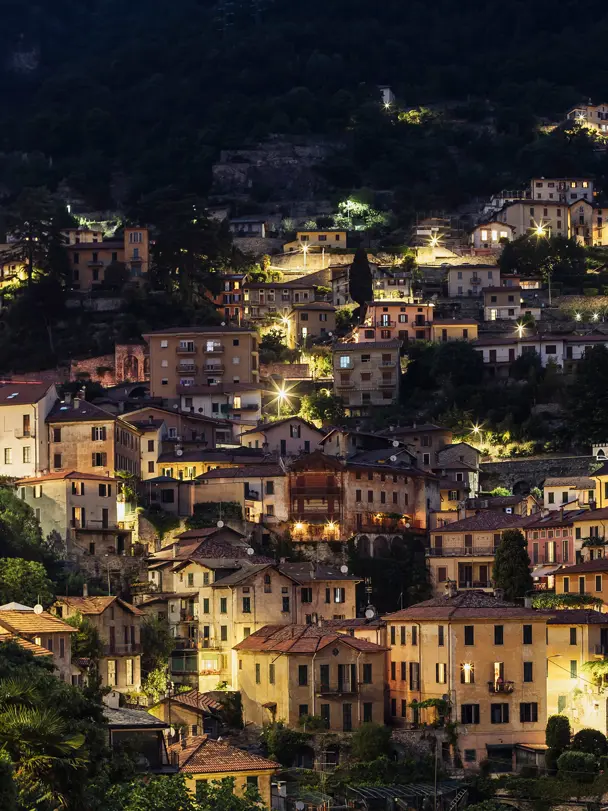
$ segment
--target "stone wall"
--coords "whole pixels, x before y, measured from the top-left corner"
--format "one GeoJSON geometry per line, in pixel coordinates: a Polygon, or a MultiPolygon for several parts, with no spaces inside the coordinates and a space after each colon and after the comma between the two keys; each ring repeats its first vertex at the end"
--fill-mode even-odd
{"type": "Polygon", "coordinates": [[[516,493],[527,493],[534,487],[541,487],[545,479],[564,476],[588,476],[591,466],[595,461],[593,456],[572,456],[570,457],[533,457],[493,462],[486,462],[481,464],[481,476],[480,480],[482,490],[487,492],[499,486],[506,487],[516,493]]]}
{"type": "Polygon", "coordinates": [[[82,379],[85,375],[87,380],[100,383],[105,386],[112,386],[126,381],[135,382],[146,382],[149,377],[149,362],[147,352],[147,347],[143,344],[116,344],[114,353],[80,360],[72,360],[69,377],[72,381],[82,379]]]}

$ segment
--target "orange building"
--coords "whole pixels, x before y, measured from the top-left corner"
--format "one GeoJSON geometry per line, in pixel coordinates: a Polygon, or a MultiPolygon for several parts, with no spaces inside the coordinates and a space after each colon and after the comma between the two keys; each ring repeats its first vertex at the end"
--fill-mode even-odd
{"type": "Polygon", "coordinates": [[[104,240],[100,232],[80,229],[71,229],[65,233],[69,243],[67,247],[72,275],[72,288],[84,292],[94,289],[104,284],[106,269],[112,265],[124,265],[132,280],[147,276],[150,263],[150,241],[148,227],[125,227],[122,236],[104,240]]]}
{"type": "Polygon", "coordinates": [[[430,340],[434,305],[426,303],[405,303],[401,300],[389,299],[385,300],[376,300],[367,303],[367,310],[364,323],[357,331],[357,341],[361,342],[397,339],[404,341],[415,340],[430,340]]]}

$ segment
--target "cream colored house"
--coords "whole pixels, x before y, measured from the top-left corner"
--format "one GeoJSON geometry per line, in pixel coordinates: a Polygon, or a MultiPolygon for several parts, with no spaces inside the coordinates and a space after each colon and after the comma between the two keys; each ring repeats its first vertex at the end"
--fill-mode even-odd
{"type": "Polygon", "coordinates": [[[591,477],[575,476],[571,477],[555,477],[546,479],[543,484],[543,507],[548,510],[575,510],[592,507],[595,503],[595,497],[596,481],[591,477]]]}
{"type": "Polygon", "coordinates": [[[141,686],[141,621],[144,614],[140,609],[115,596],[95,597],[85,596],[81,597],[59,597],[53,607],[53,611],[58,617],[67,618],[80,614],[88,620],[97,630],[103,646],[103,655],[100,660],[100,672],[103,687],[109,687],[119,692],[127,692],[138,691],[141,686]]]}
{"type": "Polygon", "coordinates": [[[279,420],[259,424],[256,428],[249,429],[241,434],[241,442],[244,447],[263,449],[267,452],[277,454],[283,457],[299,455],[303,453],[309,453],[317,449],[318,444],[326,433],[300,417],[293,416],[279,420]]]}
{"type": "Polygon", "coordinates": [[[43,535],[47,537],[56,532],[65,543],[68,556],[76,558],[92,555],[129,555],[131,551],[131,532],[120,527],[117,518],[117,480],[108,476],[71,471],[44,474],[38,477],[22,479],[16,483],[18,494],[32,509],[40,522],[43,535]]]}
{"type": "Polygon", "coordinates": [[[293,349],[300,347],[312,347],[317,339],[329,339],[336,331],[336,309],[332,304],[321,301],[314,301],[304,304],[295,304],[287,316],[287,338],[288,346],[293,349]]]}
{"type": "Polygon", "coordinates": [[[56,385],[50,383],[1,381],[0,386],[0,475],[15,478],[35,475],[49,469],[49,447],[45,421],[57,399],[56,385]]]}
{"type": "Polygon", "coordinates": [[[500,269],[496,264],[482,265],[476,264],[474,265],[458,265],[454,267],[449,267],[447,271],[448,293],[449,298],[480,296],[484,287],[500,285],[500,269]]]}
{"type": "Polygon", "coordinates": [[[547,713],[546,685],[547,651],[546,636],[547,620],[550,614],[507,602],[498,594],[450,591],[445,594],[386,616],[390,649],[388,658],[389,712],[391,722],[397,726],[419,725],[437,720],[437,708],[419,709],[411,704],[448,696],[449,719],[458,724],[459,732],[457,744],[465,769],[476,768],[481,761],[488,760],[495,771],[509,771],[515,744],[544,744],[547,713]]]}
{"type": "Polygon", "coordinates": [[[372,407],[390,406],[398,399],[401,376],[400,358],[401,340],[389,340],[387,341],[371,341],[363,343],[336,343],[333,348],[334,393],[343,399],[346,413],[351,416],[369,414],[372,407]]]}
{"type": "Polygon", "coordinates": [[[37,614],[33,608],[15,603],[10,603],[0,607],[0,625],[8,634],[13,634],[51,652],[53,657],[53,663],[58,673],[59,678],[68,683],[72,683],[72,675],[77,676],[78,670],[72,666],[71,657],[71,638],[76,629],[65,623],[55,616],[45,611],[37,614]]]}
{"type": "Polygon", "coordinates": [[[283,720],[289,727],[298,727],[300,718],[307,716],[321,717],[329,731],[351,732],[365,723],[384,723],[386,648],[366,640],[330,631],[317,625],[279,625],[275,623],[262,628],[244,639],[234,647],[238,660],[239,688],[242,698],[245,723],[261,724],[275,720],[283,720]]]}
{"type": "Polygon", "coordinates": [[[346,230],[334,229],[320,229],[316,230],[308,230],[296,231],[296,240],[284,244],[283,249],[285,253],[289,252],[300,251],[311,248],[316,252],[320,252],[324,249],[330,251],[337,248],[345,250],[347,245],[347,234],[346,230]]]}
{"type": "Polygon", "coordinates": [[[605,133],[608,129],[608,105],[604,103],[595,105],[591,104],[581,104],[570,109],[567,114],[566,118],[573,121],[578,124],[605,133]]]}
{"type": "Polygon", "coordinates": [[[240,503],[243,517],[248,521],[256,523],[274,524],[287,521],[289,516],[287,477],[283,466],[275,464],[259,464],[250,466],[210,470],[196,479],[197,485],[194,496],[196,503],[206,502],[231,501],[240,503]]]}
{"type": "Polygon", "coordinates": [[[470,234],[470,241],[473,248],[479,250],[491,250],[496,251],[501,249],[504,243],[513,240],[514,227],[507,225],[496,220],[490,221],[477,225],[470,234]]]}

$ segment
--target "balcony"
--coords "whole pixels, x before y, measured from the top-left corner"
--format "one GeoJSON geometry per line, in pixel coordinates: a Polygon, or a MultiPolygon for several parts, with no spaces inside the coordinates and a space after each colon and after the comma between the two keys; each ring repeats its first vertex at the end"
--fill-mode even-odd
{"type": "Polygon", "coordinates": [[[258,502],[262,500],[261,499],[259,491],[251,490],[247,490],[245,493],[245,501],[254,501],[258,502]]]}
{"type": "Polygon", "coordinates": [[[187,610],[180,609],[180,622],[187,622],[198,623],[198,616],[192,612],[187,610]]]}
{"type": "Polygon", "coordinates": [[[340,496],[341,492],[341,488],[335,485],[329,486],[305,486],[295,486],[291,488],[291,495],[294,497],[310,497],[330,495],[340,496]]]}
{"type": "Polygon", "coordinates": [[[378,386],[380,389],[389,388],[393,388],[396,384],[396,383],[395,379],[391,377],[391,379],[385,379],[379,382],[378,386]]]}
{"type": "Polygon", "coordinates": [[[14,430],[14,434],[17,439],[32,439],[36,437],[34,429],[28,430],[24,430],[23,428],[19,428],[14,430]]]}
{"type": "Polygon", "coordinates": [[[223,374],[225,371],[225,367],[221,364],[204,364],[204,371],[207,373],[212,373],[223,374]]]}
{"type": "Polygon", "coordinates": [[[226,350],[222,344],[216,344],[212,346],[206,346],[203,351],[207,354],[221,354],[226,350]]]}
{"type": "Polygon", "coordinates": [[[239,406],[235,405],[228,406],[228,410],[232,412],[247,411],[256,411],[260,410],[260,406],[254,403],[247,404],[243,404],[239,406]]]}
{"type": "Polygon", "coordinates": [[[505,694],[509,694],[513,692],[515,684],[513,681],[495,681],[493,680],[488,682],[488,687],[491,694],[501,693],[505,694]]]}
{"type": "Polygon", "coordinates": [[[608,657],[608,645],[596,644],[594,647],[594,656],[603,657],[608,657]]]}
{"type": "Polygon", "coordinates": [[[335,387],[338,389],[349,389],[354,388],[356,384],[355,383],[354,381],[344,381],[346,382],[339,381],[335,381],[335,387]]]}
{"type": "Polygon", "coordinates": [[[339,695],[350,695],[359,693],[359,688],[358,684],[349,682],[342,682],[334,686],[326,684],[322,684],[319,686],[317,694],[320,696],[339,695]]]}
{"type": "Polygon", "coordinates": [[[196,346],[192,345],[193,346],[185,346],[179,345],[176,349],[176,354],[181,355],[192,355],[196,354],[196,346]]]}
{"type": "MultiPolygon", "coordinates": [[[[396,322],[392,320],[382,321],[376,321],[374,325],[377,328],[389,328],[394,327],[396,326],[396,322]]],[[[364,325],[364,327],[366,326],[368,325],[364,325]]]]}
{"type": "Polygon", "coordinates": [[[110,643],[103,645],[103,656],[109,656],[132,655],[141,653],[141,643],[110,643]]]}
{"type": "Polygon", "coordinates": [[[198,368],[195,364],[191,363],[186,364],[180,364],[176,366],[176,371],[181,374],[186,373],[197,373],[198,368]]]}
{"type": "Polygon", "coordinates": [[[495,547],[466,547],[450,547],[446,548],[440,547],[432,547],[427,549],[427,555],[436,557],[489,556],[495,556],[495,547]]]}
{"type": "Polygon", "coordinates": [[[378,364],[380,368],[394,368],[396,365],[397,360],[391,360],[389,361],[382,361],[378,364]]]}
{"type": "Polygon", "coordinates": [[[471,580],[469,581],[459,580],[458,585],[458,589],[474,589],[491,588],[492,584],[490,580],[471,580]]]}
{"type": "Polygon", "coordinates": [[[175,638],[173,648],[175,650],[197,650],[197,639],[181,638],[175,638]]]}

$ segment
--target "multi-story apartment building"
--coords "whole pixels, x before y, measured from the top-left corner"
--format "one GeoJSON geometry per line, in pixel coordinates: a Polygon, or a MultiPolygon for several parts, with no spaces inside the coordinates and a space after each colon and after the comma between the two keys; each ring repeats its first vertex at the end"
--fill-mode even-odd
{"type": "Polygon", "coordinates": [[[237,441],[234,432],[234,425],[228,420],[205,416],[195,410],[193,404],[186,410],[171,408],[162,408],[158,406],[147,406],[128,412],[128,421],[141,430],[143,425],[164,423],[164,428],[161,433],[161,440],[166,441],[178,441],[186,446],[193,442],[208,448],[214,448],[219,445],[228,444],[233,444],[237,441]]]}
{"type": "Polygon", "coordinates": [[[596,480],[590,477],[578,476],[564,477],[549,477],[543,483],[543,504],[544,508],[551,511],[562,510],[576,510],[580,508],[594,506],[596,499],[596,480]]]}
{"type": "Polygon", "coordinates": [[[244,306],[243,313],[245,320],[255,320],[278,316],[287,317],[294,305],[301,304],[310,304],[316,300],[316,285],[305,277],[296,280],[285,282],[245,282],[243,290],[243,298],[244,306]]]}
{"type": "Polygon", "coordinates": [[[597,105],[589,104],[580,104],[570,109],[566,115],[566,120],[571,120],[580,125],[602,132],[608,131],[608,105],[602,103],[597,105]]]}
{"type": "Polygon", "coordinates": [[[377,266],[373,272],[373,293],[374,299],[384,300],[397,299],[407,302],[413,302],[412,277],[411,271],[391,266],[377,266]]]}
{"type": "Polygon", "coordinates": [[[573,519],[576,514],[575,511],[563,511],[551,511],[547,514],[536,514],[533,519],[528,521],[524,530],[526,536],[529,558],[533,567],[542,564],[564,564],[576,562],[576,554],[573,527],[573,519]]]}
{"type": "Polygon", "coordinates": [[[514,330],[513,335],[488,335],[480,337],[474,342],[474,347],[481,353],[490,375],[508,377],[510,364],[519,357],[527,352],[534,352],[539,355],[543,366],[550,362],[555,363],[567,372],[573,371],[587,349],[597,344],[608,345],[608,338],[601,334],[578,335],[574,334],[534,334],[530,328],[523,327],[521,337],[518,330],[514,330]]]}
{"type": "Polygon", "coordinates": [[[608,614],[589,609],[555,611],[547,624],[547,715],[559,714],[568,716],[574,733],[587,727],[607,733],[608,703],[604,686],[596,682],[591,675],[585,672],[584,665],[590,662],[604,660],[608,654],[608,614]]]}
{"type": "Polygon", "coordinates": [[[245,273],[226,273],[221,275],[220,280],[221,289],[218,293],[210,294],[210,298],[222,316],[225,322],[240,325],[243,319],[243,287],[247,277],[245,273]]]}
{"type": "Polygon", "coordinates": [[[478,339],[478,322],[473,319],[460,318],[462,319],[434,319],[431,325],[431,341],[436,342],[445,342],[453,340],[459,340],[472,341],[478,339]]]}
{"type": "Polygon", "coordinates": [[[503,531],[507,529],[523,529],[533,519],[522,516],[493,512],[481,512],[477,515],[430,530],[430,545],[427,551],[429,567],[434,594],[442,594],[448,581],[456,584],[461,589],[491,589],[491,576],[496,547],[500,544],[503,531]]]}
{"type": "Polygon", "coordinates": [[[49,469],[49,447],[45,421],[57,399],[57,391],[54,384],[38,382],[23,382],[1,381],[0,386],[0,411],[2,446],[0,452],[0,475],[11,477],[19,477],[34,476],[38,473],[49,469]]]}
{"type": "Polygon", "coordinates": [[[287,332],[287,343],[290,348],[311,347],[319,339],[329,339],[336,330],[336,308],[330,303],[319,301],[307,303],[294,305],[286,318],[285,324],[287,332]]]}
{"type": "Polygon", "coordinates": [[[283,457],[290,456],[296,456],[316,450],[326,433],[300,417],[292,416],[276,421],[263,423],[241,434],[241,444],[250,448],[260,448],[269,453],[274,453],[283,457]]]}
{"type": "MultiPolygon", "coordinates": [[[[438,454],[445,448],[452,445],[453,434],[451,430],[447,428],[428,423],[408,426],[391,426],[385,433],[391,439],[400,441],[410,447],[415,454],[417,466],[426,470],[430,470],[435,467],[439,459],[438,454]]],[[[466,451],[457,454],[457,457],[464,455],[467,462],[472,463],[466,451]]]]}
{"type": "Polygon", "coordinates": [[[178,328],[158,331],[144,336],[150,347],[150,395],[176,401],[180,398],[188,399],[188,404],[182,403],[185,409],[208,416],[214,414],[198,410],[205,407],[197,398],[215,390],[218,394],[229,393],[230,386],[247,387],[255,391],[259,378],[258,349],[256,330],[239,327],[221,327],[208,327],[178,328]]]}
{"type": "Polygon", "coordinates": [[[58,597],[53,607],[54,615],[65,619],[78,615],[85,617],[98,633],[103,647],[103,653],[100,659],[100,674],[103,687],[109,687],[119,692],[139,691],[141,684],[141,641],[140,634],[143,612],[133,605],[115,596],[93,597],[86,595],[81,597],[58,597]]]}
{"type": "Polygon", "coordinates": [[[368,302],[364,323],[356,329],[357,341],[363,343],[398,339],[402,342],[407,342],[411,340],[430,340],[433,317],[434,304],[421,302],[405,303],[399,299],[391,300],[382,300],[376,299],[372,302],[368,302]]]}
{"type": "Polygon", "coordinates": [[[437,708],[421,710],[411,704],[429,699],[444,699],[447,716],[459,725],[458,747],[465,769],[475,767],[483,760],[488,760],[495,771],[510,771],[515,747],[519,744],[543,744],[547,717],[546,684],[547,651],[546,634],[547,614],[506,602],[498,591],[494,595],[475,591],[460,593],[454,590],[446,594],[386,616],[390,646],[388,655],[389,713],[392,723],[401,726],[434,721],[437,717],[437,708]]]}
{"type": "Polygon", "coordinates": [[[338,343],[333,346],[334,393],[343,399],[346,413],[350,415],[367,415],[373,406],[385,406],[393,404],[398,399],[401,374],[400,359],[401,340],[390,340],[388,341],[371,341],[363,343],[338,343]]]}
{"type": "Polygon", "coordinates": [[[40,524],[44,537],[53,536],[61,538],[68,556],[79,561],[83,566],[90,562],[90,556],[129,556],[132,551],[132,533],[119,525],[117,515],[117,480],[100,474],[66,471],[44,474],[31,478],[19,479],[16,484],[19,495],[33,510],[40,524]]]}
{"type": "Polygon", "coordinates": [[[540,318],[540,305],[535,303],[531,305],[524,301],[522,288],[518,286],[503,286],[499,287],[489,287],[483,289],[484,303],[484,320],[488,321],[501,320],[516,320],[525,316],[531,316],[536,319],[540,318]]]}
{"type": "Polygon", "coordinates": [[[584,594],[599,598],[608,605],[608,558],[604,557],[597,558],[573,565],[565,565],[554,572],[556,594],[567,594],[571,593],[584,594]]]}
{"type": "Polygon", "coordinates": [[[451,298],[481,296],[483,288],[500,284],[500,269],[496,264],[483,265],[477,264],[475,265],[458,265],[454,267],[449,267],[447,271],[448,297],[451,298]]]}
{"type": "Polygon", "coordinates": [[[37,614],[33,608],[16,603],[11,603],[0,607],[0,627],[9,633],[43,648],[52,653],[53,663],[60,678],[69,684],[78,679],[79,670],[72,665],[71,646],[72,634],[76,633],[76,629],[46,611],[37,614]]]}
{"type": "Polygon", "coordinates": [[[267,625],[234,646],[238,659],[239,687],[243,700],[244,722],[260,724],[274,720],[284,720],[290,727],[297,727],[304,716],[322,717],[329,731],[349,732],[368,722],[382,723],[384,718],[385,648],[369,641],[330,631],[317,625],[267,625]]]}
{"type": "Polygon", "coordinates": [[[530,187],[532,200],[551,201],[555,200],[569,204],[577,200],[585,200],[592,201],[594,197],[594,183],[590,177],[548,178],[541,177],[531,179],[530,187]]]}
{"type": "Polygon", "coordinates": [[[196,503],[226,501],[240,504],[243,517],[248,521],[255,523],[274,524],[286,522],[289,518],[288,481],[285,468],[277,464],[260,464],[211,470],[197,477],[197,483],[202,486],[196,488],[196,503]]]}
{"type": "Polygon", "coordinates": [[[75,398],[57,402],[47,415],[49,466],[52,471],[73,471],[113,476],[116,471],[123,471],[140,476],[140,431],[123,418],[115,415],[85,400],[75,398]]]}
{"type": "Polygon", "coordinates": [[[71,229],[65,233],[69,240],[67,247],[72,275],[72,288],[85,292],[103,284],[108,266],[120,263],[124,265],[132,278],[137,279],[148,274],[150,263],[150,240],[148,227],[135,226],[124,228],[122,235],[107,240],[100,237],[100,231],[71,229]]]}

